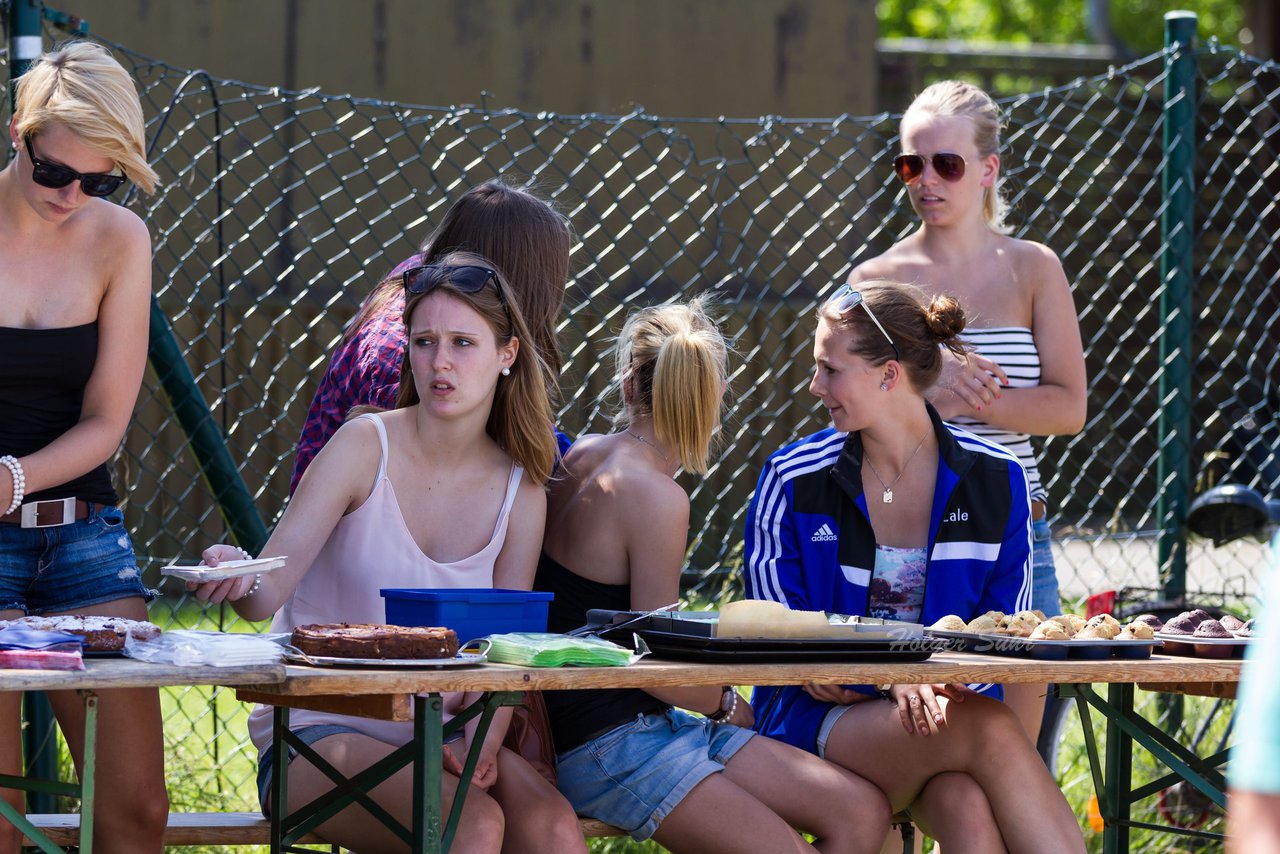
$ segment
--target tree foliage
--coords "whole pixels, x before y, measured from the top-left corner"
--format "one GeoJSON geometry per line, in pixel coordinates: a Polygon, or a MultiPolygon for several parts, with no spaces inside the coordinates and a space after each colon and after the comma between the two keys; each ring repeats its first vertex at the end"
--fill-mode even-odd
{"type": "MultiPolygon", "coordinates": [[[[1094,41],[1089,29],[1087,0],[878,0],[877,11],[881,36],[1025,43],[1090,43],[1094,41]]],[[[1134,54],[1146,54],[1160,49],[1163,43],[1163,14],[1170,9],[1179,8],[1195,12],[1199,16],[1198,32],[1202,42],[1214,35],[1225,44],[1238,45],[1243,16],[1241,0],[1189,0],[1183,3],[1171,3],[1166,0],[1110,0],[1110,26],[1122,44],[1134,54]]]]}

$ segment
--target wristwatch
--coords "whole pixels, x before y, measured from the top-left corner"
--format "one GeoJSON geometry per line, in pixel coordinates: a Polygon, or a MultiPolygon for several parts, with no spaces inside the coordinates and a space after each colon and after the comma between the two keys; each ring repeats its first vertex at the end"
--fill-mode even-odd
{"type": "Polygon", "coordinates": [[[736,707],[739,695],[735,689],[731,686],[725,686],[723,689],[719,707],[717,711],[707,716],[710,721],[714,723],[724,723],[730,719],[736,707]]]}

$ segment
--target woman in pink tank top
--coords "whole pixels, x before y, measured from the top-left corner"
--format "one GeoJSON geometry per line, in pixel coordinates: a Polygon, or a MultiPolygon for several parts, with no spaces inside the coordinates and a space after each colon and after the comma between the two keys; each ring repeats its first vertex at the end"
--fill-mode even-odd
{"type": "MultiPolygon", "coordinates": [[[[306,473],[261,556],[289,556],[286,566],[269,574],[201,585],[193,589],[202,601],[229,601],[241,616],[255,621],[274,616],[273,631],[287,631],[304,622],[385,622],[378,589],[389,586],[438,587],[491,587],[531,589],[540,549],[546,502],[542,486],[551,476],[556,452],[546,366],[527,342],[527,328],[503,275],[481,256],[456,251],[432,264],[405,271],[405,323],[409,333],[396,409],[349,419],[323,448],[306,473]]],[[[506,708],[494,716],[472,783],[481,790],[467,796],[454,851],[585,852],[575,813],[550,783],[515,753],[501,746],[512,713],[506,708]]],[[[325,758],[349,776],[373,764],[412,738],[411,725],[298,713],[290,724],[325,758]]],[[[400,843],[362,810],[347,809],[318,828],[327,841],[362,850],[395,850],[400,843]]],[[[333,787],[326,777],[304,760],[290,767],[290,807],[297,808],[333,787]]],[[[408,824],[412,787],[407,769],[372,794],[391,814],[408,824]]],[[[251,715],[250,734],[263,751],[259,784],[265,800],[272,765],[269,711],[251,715]]],[[[450,809],[471,729],[464,745],[445,750],[444,807],[450,809]]],[[[209,565],[243,556],[234,546],[214,545],[203,553],[209,565]]],[[[472,699],[465,695],[446,701],[456,709],[472,699]]]]}

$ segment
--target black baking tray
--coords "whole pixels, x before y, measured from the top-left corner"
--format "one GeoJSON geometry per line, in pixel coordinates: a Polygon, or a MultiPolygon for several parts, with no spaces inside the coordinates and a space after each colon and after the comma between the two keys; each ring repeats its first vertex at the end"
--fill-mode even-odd
{"type": "Polygon", "coordinates": [[[1073,640],[1036,640],[1014,636],[930,629],[925,630],[928,635],[946,643],[949,650],[954,651],[1043,660],[1065,660],[1148,659],[1154,648],[1161,645],[1160,640],[1107,640],[1095,639],[1073,640]]]}
{"type": "Polygon", "coordinates": [[[606,625],[597,631],[599,637],[630,646],[633,635],[642,639],[652,654],[660,658],[715,663],[852,662],[915,662],[925,660],[944,646],[920,633],[909,633],[886,629],[883,623],[858,627],[858,631],[871,637],[827,638],[719,638],[713,636],[717,617],[716,612],[673,613],[635,616],[620,611],[612,620],[617,623],[617,629],[606,625]]]}

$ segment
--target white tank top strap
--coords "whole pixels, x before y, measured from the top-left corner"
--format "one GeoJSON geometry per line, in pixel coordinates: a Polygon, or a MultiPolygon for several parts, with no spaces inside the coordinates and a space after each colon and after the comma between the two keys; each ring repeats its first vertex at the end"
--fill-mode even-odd
{"type": "Polygon", "coordinates": [[[521,466],[513,462],[511,471],[508,482],[507,489],[503,504],[499,514],[499,519],[508,515],[512,507],[519,488],[524,471],[521,466]]]}
{"type": "Polygon", "coordinates": [[[374,413],[364,413],[358,418],[371,420],[378,432],[381,448],[381,453],[379,464],[375,481],[375,485],[386,477],[386,465],[388,457],[388,442],[384,424],[381,419],[374,413]]]}

